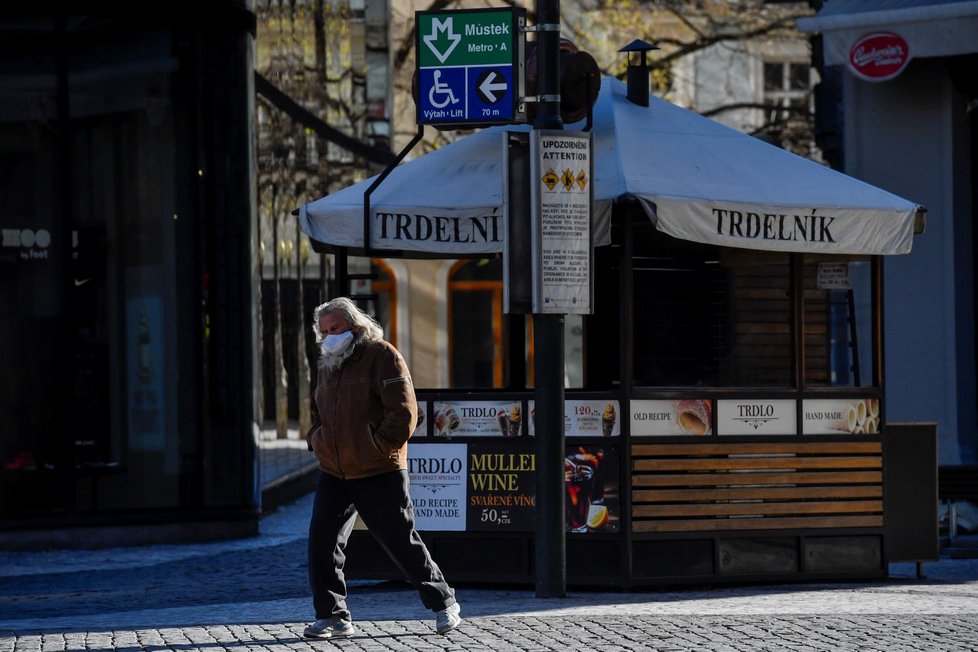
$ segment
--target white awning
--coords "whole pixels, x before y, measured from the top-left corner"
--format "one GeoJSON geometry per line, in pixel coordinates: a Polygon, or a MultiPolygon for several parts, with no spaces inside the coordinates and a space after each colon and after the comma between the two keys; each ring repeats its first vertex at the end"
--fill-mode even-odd
{"type": "Polygon", "coordinates": [[[909,44],[911,58],[952,56],[978,52],[978,0],[828,0],[816,16],[797,20],[797,28],[803,32],[819,32],[823,34],[824,60],[827,65],[847,64],[852,46],[861,38],[875,31],[885,31],[897,34],[909,44]]]}
{"type": "MultiPolygon", "coordinates": [[[[923,210],[919,205],[652,96],[648,108],[628,102],[623,82],[605,77],[594,111],[593,141],[594,187],[593,231],[595,244],[608,243],[612,203],[622,197],[638,198],[659,230],[677,238],[723,246],[777,251],[849,254],[902,254],[911,250],[915,216],[923,210]]],[[[487,128],[396,168],[371,196],[370,247],[395,252],[399,255],[454,256],[501,252],[505,236],[502,151],[504,130],[529,129],[525,126],[487,128]]],[[[364,242],[363,194],[372,180],[367,180],[299,208],[301,228],[311,239],[330,245],[362,249],[364,242]]],[[[571,131],[584,123],[566,126],[571,131]]]]}

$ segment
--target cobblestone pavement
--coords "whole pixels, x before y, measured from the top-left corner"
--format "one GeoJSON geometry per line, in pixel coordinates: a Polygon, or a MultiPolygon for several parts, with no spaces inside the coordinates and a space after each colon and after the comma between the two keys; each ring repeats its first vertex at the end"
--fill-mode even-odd
{"type": "Polygon", "coordinates": [[[584,616],[512,616],[482,617],[465,620],[460,628],[444,636],[434,633],[431,625],[423,621],[360,621],[355,636],[334,641],[301,639],[302,623],[215,624],[173,627],[22,633],[0,638],[0,650],[21,651],[90,650],[397,650],[576,651],[608,650],[715,651],[858,650],[896,652],[906,651],[977,650],[978,617],[924,616],[678,616],[616,615],[584,616]]]}
{"type": "Polygon", "coordinates": [[[260,536],[246,540],[91,551],[0,552],[0,652],[111,650],[475,650],[512,651],[629,650],[697,651],[784,650],[978,650],[978,559],[947,559],[924,565],[924,579],[916,579],[913,564],[891,565],[890,579],[877,582],[747,586],[648,592],[571,592],[563,599],[537,599],[532,589],[458,586],[464,624],[446,637],[435,634],[432,619],[409,586],[391,582],[351,582],[349,603],[359,631],[352,638],[333,641],[301,639],[301,632],[312,616],[305,570],[305,531],[312,498],[308,496],[263,518],[260,536]]]}

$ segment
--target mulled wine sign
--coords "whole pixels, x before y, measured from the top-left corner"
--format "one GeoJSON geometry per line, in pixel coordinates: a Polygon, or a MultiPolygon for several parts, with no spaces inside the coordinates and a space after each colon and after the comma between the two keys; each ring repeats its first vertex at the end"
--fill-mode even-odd
{"type": "Polygon", "coordinates": [[[512,445],[516,442],[499,442],[481,442],[469,444],[467,466],[468,480],[467,527],[468,531],[488,531],[533,532],[535,527],[534,515],[535,503],[536,457],[532,447],[512,445]]]}

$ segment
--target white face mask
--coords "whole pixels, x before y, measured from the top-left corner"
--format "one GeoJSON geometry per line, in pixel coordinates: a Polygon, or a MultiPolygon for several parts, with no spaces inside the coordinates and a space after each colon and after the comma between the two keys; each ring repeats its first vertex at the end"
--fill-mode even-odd
{"type": "Polygon", "coordinates": [[[339,334],[331,334],[326,336],[321,343],[323,353],[327,355],[335,355],[345,350],[353,339],[353,331],[347,331],[339,334]]]}

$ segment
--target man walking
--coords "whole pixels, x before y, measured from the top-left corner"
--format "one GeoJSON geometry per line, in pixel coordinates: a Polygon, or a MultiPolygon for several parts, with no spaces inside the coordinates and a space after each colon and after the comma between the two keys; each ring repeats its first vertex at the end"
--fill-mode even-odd
{"type": "Polygon", "coordinates": [[[344,296],[317,307],[313,314],[314,330],[321,349],[308,443],[320,466],[309,532],[309,571],[316,621],[304,630],[304,636],[320,638],[349,636],[356,632],[346,602],[347,590],[344,576],[345,548],[358,515],[419,593],[424,606],[436,613],[436,631],[444,635],[462,622],[454,593],[416,531],[407,470],[407,442],[417,423],[417,405],[410,373],[400,353],[384,339],[379,324],[344,296]]]}

